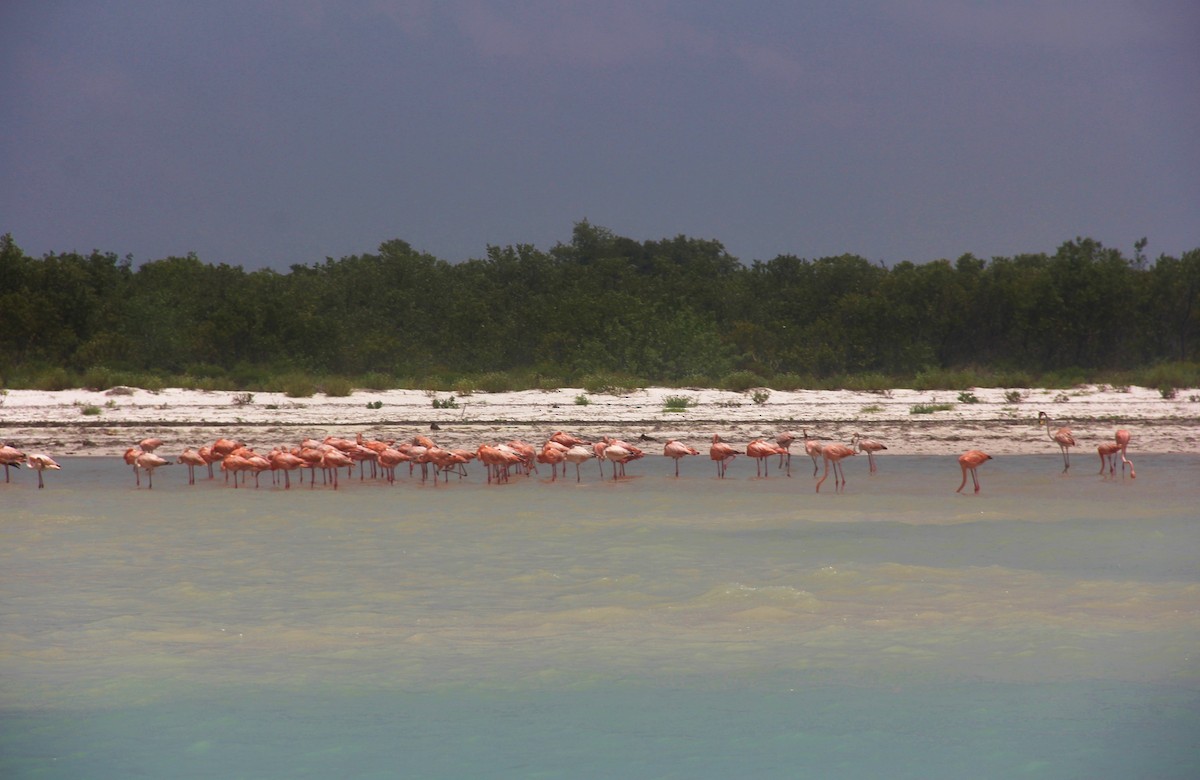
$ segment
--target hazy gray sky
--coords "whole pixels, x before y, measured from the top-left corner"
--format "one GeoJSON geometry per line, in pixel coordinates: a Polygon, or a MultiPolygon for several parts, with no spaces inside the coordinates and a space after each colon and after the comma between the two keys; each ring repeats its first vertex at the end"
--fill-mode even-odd
{"type": "Polygon", "coordinates": [[[848,252],[887,262],[1053,251],[1063,241],[1087,235],[1131,254],[1134,241],[1146,235],[1150,256],[1200,248],[1200,4],[1192,0],[919,0],[797,3],[691,0],[278,0],[132,1],[10,0],[0,7],[0,226],[28,253],[100,249],[144,261],[194,251],[205,262],[279,268],[367,252],[395,237],[451,262],[484,255],[488,244],[531,243],[548,250],[582,218],[637,240],[685,235],[718,240],[745,263],[786,253],[812,258],[848,252]]]}

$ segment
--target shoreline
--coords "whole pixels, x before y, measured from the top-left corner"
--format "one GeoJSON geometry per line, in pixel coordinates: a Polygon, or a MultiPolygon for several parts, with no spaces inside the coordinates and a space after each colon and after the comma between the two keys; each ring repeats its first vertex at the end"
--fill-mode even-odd
{"type": "Polygon", "coordinates": [[[1036,423],[1039,410],[1073,430],[1079,455],[1090,455],[1120,427],[1133,432],[1131,449],[1167,454],[1200,454],[1200,390],[1180,390],[1175,399],[1165,399],[1153,388],[1083,385],[1069,390],[980,388],[965,392],[898,389],[882,392],[757,390],[744,393],[703,388],[644,388],[621,395],[589,394],[579,388],[458,395],[417,390],[357,391],[346,397],[290,398],[281,393],[125,388],[51,391],[9,390],[0,395],[0,441],[28,452],[44,452],[52,456],[112,456],[150,435],[164,440],[163,453],[172,455],[226,436],[263,450],[313,437],[364,435],[371,438],[406,440],[421,433],[448,447],[471,447],[518,438],[537,444],[559,429],[591,439],[606,435],[647,442],[647,450],[674,437],[703,450],[715,432],[736,446],[757,438],[773,439],[781,431],[806,429],[814,440],[847,442],[855,431],[884,443],[893,454],[956,455],[967,449],[982,449],[994,455],[1057,453],[1045,430],[1036,423]],[[682,396],[694,404],[680,410],[667,410],[666,401],[682,396]],[[434,408],[433,400],[457,404],[451,408],[434,408]],[[933,405],[937,411],[915,411],[933,405]]]}

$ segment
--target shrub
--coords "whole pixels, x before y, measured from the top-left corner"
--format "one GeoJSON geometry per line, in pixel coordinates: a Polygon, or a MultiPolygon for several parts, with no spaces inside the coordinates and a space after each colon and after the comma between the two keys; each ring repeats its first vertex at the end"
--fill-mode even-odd
{"type": "Polygon", "coordinates": [[[380,372],[370,372],[359,378],[358,386],[368,390],[384,391],[395,387],[395,379],[380,372]]]}
{"type": "Polygon", "coordinates": [[[589,393],[597,394],[622,395],[632,391],[637,383],[631,382],[629,378],[602,372],[587,375],[583,377],[582,382],[583,389],[589,393]]]}
{"type": "Polygon", "coordinates": [[[353,385],[348,379],[338,376],[326,378],[322,384],[321,390],[329,397],[347,397],[351,395],[353,391],[353,385]]]}
{"type": "Polygon", "coordinates": [[[843,389],[864,392],[885,394],[890,392],[893,385],[893,380],[885,375],[877,373],[867,373],[869,374],[853,375],[845,378],[843,389]]]}
{"type": "Polygon", "coordinates": [[[71,389],[76,386],[70,373],[64,367],[56,367],[41,372],[34,376],[31,383],[32,389],[44,391],[55,391],[71,389]]]}
{"type": "Polygon", "coordinates": [[[245,406],[253,403],[254,397],[252,393],[248,392],[243,392],[234,395],[232,398],[232,403],[237,406],[245,406]]]}
{"type": "Polygon", "coordinates": [[[434,409],[456,409],[460,407],[453,396],[449,396],[444,399],[432,398],[432,405],[434,409]]]}
{"type": "Polygon", "coordinates": [[[490,393],[496,393],[511,392],[517,389],[517,383],[513,376],[507,373],[501,372],[488,372],[479,376],[475,382],[475,388],[481,392],[490,393]]]}
{"type": "Polygon", "coordinates": [[[591,404],[591,400],[584,394],[578,394],[574,400],[575,405],[586,406],[591,404]]]}
{"type": "Polygon", "coordinates": [[[1015,404],[1020,402],[1024,399],[1022,393],[1018,390],[1010,390],[1005,393],[1004,397],[1006,401],[1011,404],[1015,404]]]}
{"type": "Polygon", "coordinates": [[[776,389],[782,391],[794,391],[806,389],[810,389],[814,384],[814,380],[810,377],[803,376],[795,373],[785,373],[776,375],[770,384],[776,389]]]}
{"type": "Polygon", "coordinates": [[[954,408],[954,404],[944,403],[931,403],[927,404],[917,404],[910,407],[910,414],[928,414],[943,411],[948,411],[954,408]]]}
{"type": "Polygon", "coordinates": [[[770,396],[770,390],[763,388],[759,388],[752,391],[752,395],[751,396],[754,403],[761,406],[766,404],[770,396]]]}
{"type": "Polygon", "coordinates": [[[975,404],[980,402],[978,397],[974,393],[967,390],[959,391],[958,398],[958,402],[966,404],[975,404]]]}
{"type": "Polygon", "coordinates": [[[284,377],[281,382],[282,390],[287,397],[294,398],[305,398],[313,396],[316,391],[314,382],[307,376],[300,374],[292,374],[284,377]]]}
{"type": "Polygon", "coordinates": [[[101,408],[94,405],[86,405],[81,407],[81,414],[87,416],[95,416],[101,414],[101,408]]]}
{"type": "Polygon", "coordinates": [[[765,379],[758,374],[751,371],[736,371],[724,377],[721,386],[724,389],[736,392],[745,392],[753,388],[765,386],[767,384],[765,379]]]}
{"type": "Polygon", "coordinates": [[[1176,399],[1178,391],[1174,386],[1166,385],[1162,385],[1158,389],[1163,399],[1169,400],[1176,399]]]}
{"type": "Polygon", "coordinates": [[[694,406],[698,405],[697,399],[687,396],[677,396],[673,395],[664,397],[664,407],[666,411],[682,411],[694,406]]]}
{"type": "Polygon", "coordinates": [[[82,378],[82,386],[87,389],[97,391],[106,390],[117,384],[114,378],[114,373],[111,369],[101,366],[94,366],[85,371],[82,378]]]}
{"type": "Polygon", "coordinates": [[[885,409],[881,405],[875,404],[871,404],[873,405],[863,406],[859,413],[878,413],[883,411],[885,409]]]}

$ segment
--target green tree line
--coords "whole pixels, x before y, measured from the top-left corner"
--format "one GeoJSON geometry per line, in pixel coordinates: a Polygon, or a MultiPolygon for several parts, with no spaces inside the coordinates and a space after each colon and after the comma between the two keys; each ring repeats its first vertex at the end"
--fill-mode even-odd
{"type": "Polygon", "coordinates": [[[531,245],[489,246],[485,257],[452,264],[393,239],[374,252],[290,267],[287,273],[203,262],[193,254],[135,264],[106,251],[27,256],[9,235],[0,236],[0,380],[12,387],[51,370],[66,382],[133,372],[246,386],[287,372],[423,382],[429,378],[506,372],[570,386],[588,375],[612,374],[671,384],[719,384],[732,374],[797,386],[850,376],[911,377],[924,373],[983,369],[1011,376],[1127,371],[1166,363],[1195,364],[1200,346],[1200,249],[1149,261],[1139,240],[1131,258],[1088,237],[1067,241],[1053,253],[881,265],[852,254],[806,260],[789,254],[744,265],[717,241],[685,237],[638,242],[584,221],[574,225],[571,240],[543,251],[531,245]]]}

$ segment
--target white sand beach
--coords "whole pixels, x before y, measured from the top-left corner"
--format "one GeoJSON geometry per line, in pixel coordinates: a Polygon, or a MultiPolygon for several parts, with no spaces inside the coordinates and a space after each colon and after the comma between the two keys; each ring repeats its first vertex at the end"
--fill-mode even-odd
{"type": "Polygon", "coordinates": [[[899,389],[884,392],[759,390],[742,393],[710,389],[644,388],[621,395],[589,394],[579,388],[457,395],[416,390],[357,391],[345,397],[290,398],[281,393],[120,388],[103,391],[76,390],[56,391],[9,390],[0,395],[0,442],[54,456],[117,455],[146,436],[164,439],[163,453],[175,453],[226,436],[259,448],[295,443],[305,437],[365,435],[372,438],[401,439],[424,433],[444,446],[472,446],[517,438],[537,443],[559,429],[587,437],[611,436],[660,443],[675,437],[701,448],[715,432],[734,444],[774,436],[781,431],[806,429],[814,439],[847,442],[855,431],[884,443],[893,454],[956,454],[975,447],[993,454],[1043,454],[1055,447],[1037,421],[1039,411],[1073,430],[1080,455],[1091,454],[1120,427],[1132,431],[1131,452],[1200,453],[1200,389],[1183,389],[1171,400],[1152,388],[1085,385],[1066,390],[1021,389],[1019,401],[1010,400],[1013,389],[982,388],[969,391],[976,401],[962,400],[958,392],[899,389]],[[679,411],[666,409],[667,397],[688,397],[695,404],[679,411]],[[935,404],[950,407],[931,412],[914,411],[914,407],[935,404]],[[434,399],[456,403],[454,408],[434,408],[434,399]]]}

